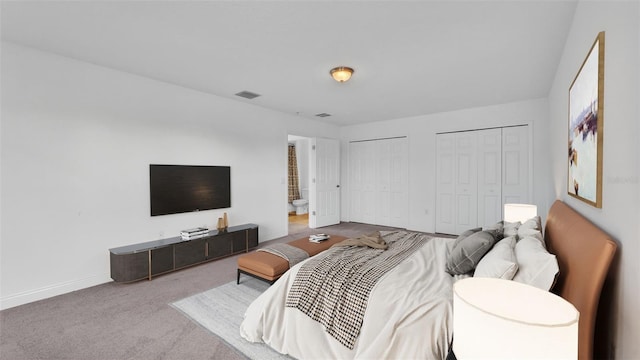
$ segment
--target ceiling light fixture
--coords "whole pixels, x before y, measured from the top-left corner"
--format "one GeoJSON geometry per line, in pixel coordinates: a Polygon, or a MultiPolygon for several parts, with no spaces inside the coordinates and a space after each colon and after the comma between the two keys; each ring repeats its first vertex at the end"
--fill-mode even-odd
{"type": "Polygon", "coordinates": [[[334,80],[338,81],[339,82],[344,82],[348,81],[351,77],[354,71],[352,68],[348,67],[340,66],[341,67],[336,67],[332,69],[331,69],[330,73],[334,80]]]}

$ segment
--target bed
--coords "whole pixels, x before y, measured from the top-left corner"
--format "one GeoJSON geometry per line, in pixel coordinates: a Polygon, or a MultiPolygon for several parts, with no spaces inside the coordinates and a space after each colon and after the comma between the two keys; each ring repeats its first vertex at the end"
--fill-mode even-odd
{"type": "MultiPolygon", "coordinates": [[[[452,275],[448,273],[452,256],[460,241],[454,238],[427,237],[421,246],[380,278],[370,290],[363,319],[355,342],[348,346],[338,337],[327,333],[328,327],[306,315],[294,307],[286,306],[291,299],[287,297],[292,288],[297,289],[296,277],[299,272],[306,273],[305,264],[313,258],[294,266],[281,278],[253,302],[247,310],[240,329],[241,336],[252,342],[263,342],[279,352],[300,359],[326,358],[337,359],[402,358],[445,359],[452,339],[452,290],[454,282],[474,273],[452,275]]],[[[562,202],[558,201],[550,209],[544,234],[547,249],[556,256],[547,253],[545,260],[554,257],[555,271],[552,281],[546,279],[542,286],[553,286],[553,291],[573,304],[581,314],[579,326],[579,357],[586,360],[592,357],[594,324],[601,289],[616,247],[614,242],[605,234],[562,202]]],[[[397,232],[381,234],[387,238],[405,236],[397,232]]],[[[482,258],[488,258],[489,251],[482,258]]]]}

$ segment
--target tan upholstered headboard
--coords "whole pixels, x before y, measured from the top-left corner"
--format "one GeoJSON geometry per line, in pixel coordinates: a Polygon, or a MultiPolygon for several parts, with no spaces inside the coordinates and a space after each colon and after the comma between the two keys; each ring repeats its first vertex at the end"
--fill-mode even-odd
{"type": "Polygon", "coordinates": [[[580,313],[579,321],[578,350],[579,359],[593,359],[593,344],[596,316],[602,287],[617,247],[616,243],[606,234],[585,218],[561,201],[556,201],[552,206],[549,212],[544,231],[545,240],[549,251],[556,255],[560,269],[557,281],[552,291],[574,305],[580,313]]]}

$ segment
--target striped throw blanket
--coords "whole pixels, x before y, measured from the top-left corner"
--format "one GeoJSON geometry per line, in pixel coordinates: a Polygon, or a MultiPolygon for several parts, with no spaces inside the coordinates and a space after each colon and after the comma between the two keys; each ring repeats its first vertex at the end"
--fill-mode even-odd
{"type": "Polygon", "coordinates": [[[280,257],[288,261],[289,263],[289,268],[309,257],[309,254],[305,251],[299,248],[290,245],[285,243],[279,243],[263,248],[256,250],[266,252],[267,252],[280,257]]]}
{"type": "Polygon", "coordinates": [[[402,231],[396,231],[382,235],[389,246],[387,250],[356,246],[334,247],[310,259],[299,270],[286,299],[286,306],[298,309],[314,320],[320,322],[329,334],[349,349],[353,349],[361,328],[370,292],[378,280],[385,274],[424,245],[431,237],[425,234],[402,231]]]}

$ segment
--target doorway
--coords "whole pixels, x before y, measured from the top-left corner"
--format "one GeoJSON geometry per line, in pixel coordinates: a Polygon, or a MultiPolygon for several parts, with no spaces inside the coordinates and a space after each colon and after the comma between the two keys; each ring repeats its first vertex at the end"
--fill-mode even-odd
{"type": "Polygon", "coordinates": [[[287,202],[288,232],[290,235],[307,231],[309,227],[309,219],[310,199],[309,193],[310,185],[310,155],[311,139],[306,137],[288,135],[288,180],[289,188],[287,202]]]}

